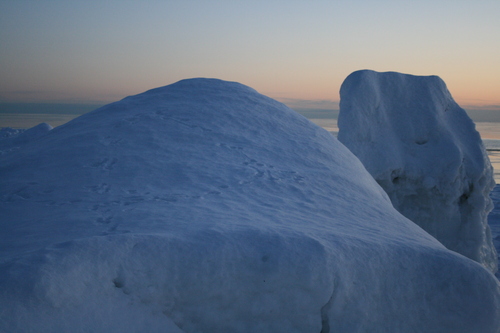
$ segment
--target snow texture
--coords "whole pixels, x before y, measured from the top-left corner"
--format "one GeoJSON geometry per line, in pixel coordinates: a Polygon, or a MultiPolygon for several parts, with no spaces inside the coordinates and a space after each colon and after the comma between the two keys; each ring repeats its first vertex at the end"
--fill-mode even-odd
{"type": "Polygon", "coordinates": [[[3,151],[0,161],[0,331],[5,332],[413,332],[499,332],[500,322],[500,286],[494,275],[479,264],[448,249],[393,208],[389,198],[352,153],[327,132],[283,105],[241,84],[211,79],[191,79],[136,95],[108,105],[3,151]]]}
{"type": "MultiPolygon", "coordinates": [[[[490,227],[492,235],[493,243],[495,247],[498,255],[500,251],[500,185],[496,185],[490,194],[491,197],[494,204],[494,208],[493,209],[488,216],[488,224],[490,227]]],[[[500,281],[500,273],[498,270],[495,275],[500,281]]],[[[500,263],[500,258],[498,260],[500,263]]]]}
{"type": "Polygon", "coordinates": [[[347,77],[341,87],[340,112],[338,122],[339,130],[338,139],[343,143],[359,158],[370,173],[388,194],[395,208],[435,237],[448,248],[464,255],[482,264],[494,273],[498,267],[497,255],[486,218],[493,207],[489,194],[494,186],[493,170],[482,142],[473,122],[453,99],[444,82],[438,76],[415,76],[392,72],[381,73],[364,70],[355,72],[347,77]]]}
{"type": "Polygon", "coordinates": [[[52,126],[46,123],[42,123],[27,130],[21,129],[13,129],[8,127],[0,129],[0,155],[13,149],[18,149],[20,145],[36,139],[41,136],[45,135],[48,131],[52,130],[52,126]]]}

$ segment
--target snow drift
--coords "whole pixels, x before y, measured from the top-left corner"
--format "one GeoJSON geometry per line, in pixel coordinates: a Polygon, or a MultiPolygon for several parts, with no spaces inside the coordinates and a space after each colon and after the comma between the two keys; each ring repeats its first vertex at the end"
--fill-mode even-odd
{"type": "Polygon", "coordinates": [[[415,76],[392,72],[382,73],[365,70],[355,72],[348,76],[341,87],[341,95],[338,139],[343,143],[360,159],[367,169],[388,194],[395,208],[435,237],[448,248],[481,263],[493,272],[497,272],[498,264],[497,256],[486,217],[493,207],[489,194],[494,186],[493,170],[482,142],[473,122],[453,99],[444,82],[438,76],[415,76]]]}
{"type": "Polygon", "coordinates": [[[497,332],[500,324],[499,284],[493,275],[479,264],[449,250],[394,209],[388,197],[353,154],[328,133],[286,107],[240,84],[209,79],[191,79],[153,90],[107,105],[4,152],[0,160],[0,331],[84,332],[365,332],[497,332]]]}

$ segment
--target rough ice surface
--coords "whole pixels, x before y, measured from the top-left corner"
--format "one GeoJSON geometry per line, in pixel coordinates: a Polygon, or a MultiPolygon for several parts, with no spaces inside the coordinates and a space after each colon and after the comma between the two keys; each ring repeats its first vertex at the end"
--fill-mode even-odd
{"type": "MultiPolygon", "coordinates": [[[[488,216],[488,223],[490,227],[492,235],[493,243],[495,247],[498,255],[500,251],[500,185],[496,185],[490,194],[494,205],[494,207],[488,216]]],[[[495,275],[500,281],[500,273],[498,270],[495,275]]],[[[500,263],[500,258],[498,258],[498,259],[500,263]]]]}
{"type": "Polygon", "coordinates": [[[388,194],[395,208],[435,237],[448,248],[464,255],[482,264],[494,273],[498,267],[497,254],[492,242],[487,216],[493,207],[489,194],[494,186],[493,171],[479,134],[472,121],[453,99],[444,82],[438,76],[416,76],[392,72],[381,73],[367,70],[353,72],[346,78],[340,89],[339,139],[359,158],[370,173],[388,194]]]}
{"type": "Polygon", "coordinates": [[[8,149],[0,157],[0,332],[396,332],[499,332],[500,322],[500,293],[498,280],[481,265],[448,249],[394,209],[387,195],[350,151],[327,132],[281,104],[241,84],[211,79],[191,79],[153,90],[110,104],[8,149]]]}
{"type": "Polygon", "coordinates": [[[22,129],[14,129],[7,127],[0,129],[0,155],[1,155],[13,149],[17,149],[25,143],[36,140],[37,138],[45,135],[48,131],[52,130],[52,126],[46,123],[42,123],[38,125],[26,130],[22,129]]]}

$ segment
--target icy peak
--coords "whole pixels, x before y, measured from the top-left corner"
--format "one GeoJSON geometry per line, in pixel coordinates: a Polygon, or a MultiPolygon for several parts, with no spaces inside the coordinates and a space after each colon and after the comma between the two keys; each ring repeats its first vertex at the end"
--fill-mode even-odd
{"type": "Polygon", "coordinates": [[[487,222],[487,216],[492,207],[489,194],[494,185],[492,168],[475,125],[463,109],[458,106],[447,89],[445,83],[438,76],[417,76],[391,72],[382,73],[364,70],[352,73],[345,79],[340,91],[339,138],[363,163],[367,169],[388,194],[396,209],[423,228],[449,248],[481,263],[494,272],[497,268],[497,257],[487,222]]]}

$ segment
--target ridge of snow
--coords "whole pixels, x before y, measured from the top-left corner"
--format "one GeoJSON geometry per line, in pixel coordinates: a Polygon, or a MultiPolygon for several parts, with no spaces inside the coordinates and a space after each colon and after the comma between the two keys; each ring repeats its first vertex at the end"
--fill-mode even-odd
{"type": "Polygon", "coordinates": [[[0,155],[6,152],[5,150],[9,151],[13,149],[17,149],[21,146],[28,142],[33,141],[38,139],[53,129],[52,126],[46,123],[42,123],[26,130],[20,130],[14,129],[7,127],[2,129],[0,135],[0,155]]]}

